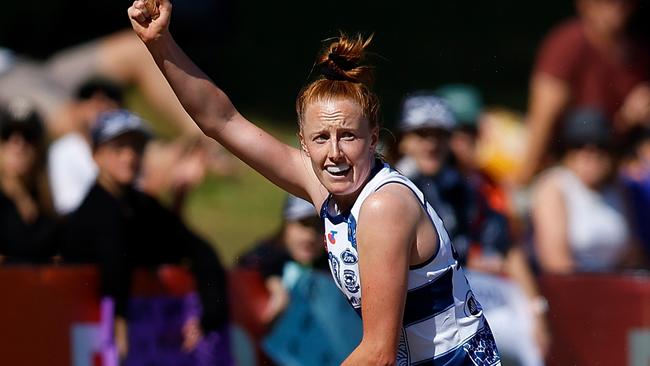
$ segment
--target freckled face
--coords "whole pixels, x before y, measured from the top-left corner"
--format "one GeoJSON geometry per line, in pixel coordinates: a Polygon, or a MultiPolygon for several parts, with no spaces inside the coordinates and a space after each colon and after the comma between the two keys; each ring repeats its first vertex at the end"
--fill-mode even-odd
{"type": "Polygon", "coordinates": [[[310,158],[314,172],[325,188],[334,195],[343,198],[357,194],[368,177],[372,168],[378,136],[377,128],[370,129],[368,120],[362,114],[361,108],[356,103],[345,100],[328,100],[315,102],[306,108],[301,129],[301,141],[303,148],[310,158]]]}

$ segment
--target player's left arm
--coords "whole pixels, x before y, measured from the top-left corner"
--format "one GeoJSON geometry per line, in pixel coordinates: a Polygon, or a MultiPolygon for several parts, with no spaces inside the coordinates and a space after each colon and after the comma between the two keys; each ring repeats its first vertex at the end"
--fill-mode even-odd
{"type": "Polygon", "coordinates": [[[423,212],[412,192],[404,186],[391,184],[372,194],[363,204],[358,221],[357,240],[359,255],[359,266],[362,294],[363,337],[361,343],[342,365],[394,365],[396,361],[398,343],[406,298],[408,273],[412,249],[416,239],[416,228],[423,212]]]}

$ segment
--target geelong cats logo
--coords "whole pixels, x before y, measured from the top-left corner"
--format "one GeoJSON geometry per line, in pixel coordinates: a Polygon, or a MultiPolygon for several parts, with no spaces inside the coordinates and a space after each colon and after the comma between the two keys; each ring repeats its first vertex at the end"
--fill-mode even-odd
{"type": "Polygon", "coordinates": [[[343,263],[346,264],[350,265],[355,264],[359,261],[358,260],[357,256],[349,249],[347,249],[343,252],[342,252],[340,256],[343,263]]]}
{"type": "Polygon", "coordinates": [[[356,274],[353,270],[349,270],[345,269],[343,273],[345,288],[351,293],[356,293],[358,292],[360,287],[357,280],[357,276],[356,274]]]}

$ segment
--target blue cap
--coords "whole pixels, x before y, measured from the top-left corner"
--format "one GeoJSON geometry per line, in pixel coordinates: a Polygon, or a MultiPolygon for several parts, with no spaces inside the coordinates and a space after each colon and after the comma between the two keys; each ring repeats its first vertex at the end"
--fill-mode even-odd
{"type": "Polygon", "coordinates": [[[152,135],[143,119],[136,115],[124,109],[119,109],[106,112],[100,114],[91,130],[91,134],[93,146],[97,146],[129,132],[133,132],[141,134],[145,139],[149,139],[152,135]]]}
{"type": "Polygon", "coordinates": [[[457,122],[452,111],[447,102],[432,92],[425,91],[421,91],[408,95],[402,103],[401,116],[398,125],[399,131],[406,132],[426,128],[434,128],[449,131],[453,130],[456,126],[457,122]]]}
{"type": "Polygon", "coordinates": [[[288,195],[285,201],[283,209],[283,216],[286,221],[296,221],[304,219],[310,217],[316,217],[317,214],[313,205],[307,201],[292,195],[288,195]]]}

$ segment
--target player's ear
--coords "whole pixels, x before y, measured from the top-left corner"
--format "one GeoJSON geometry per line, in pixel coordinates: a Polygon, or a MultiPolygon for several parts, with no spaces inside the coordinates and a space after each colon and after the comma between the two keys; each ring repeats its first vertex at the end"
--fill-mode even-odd
{"type": "Polygon", "coordinates": [[[310,154],[306,146],[302,131],[302,130],[297,133],[297,137],[298,136],[300,142],[301,148],[305,153],[309,158],[310,156],[310,154]]]}
{"type": "Polygon", "coordinates": [[[374,151],[376,148],[378,144],[379,140],[379,128],[380,127],[376,126],[371,130],[371,149],[374,151]]]}

